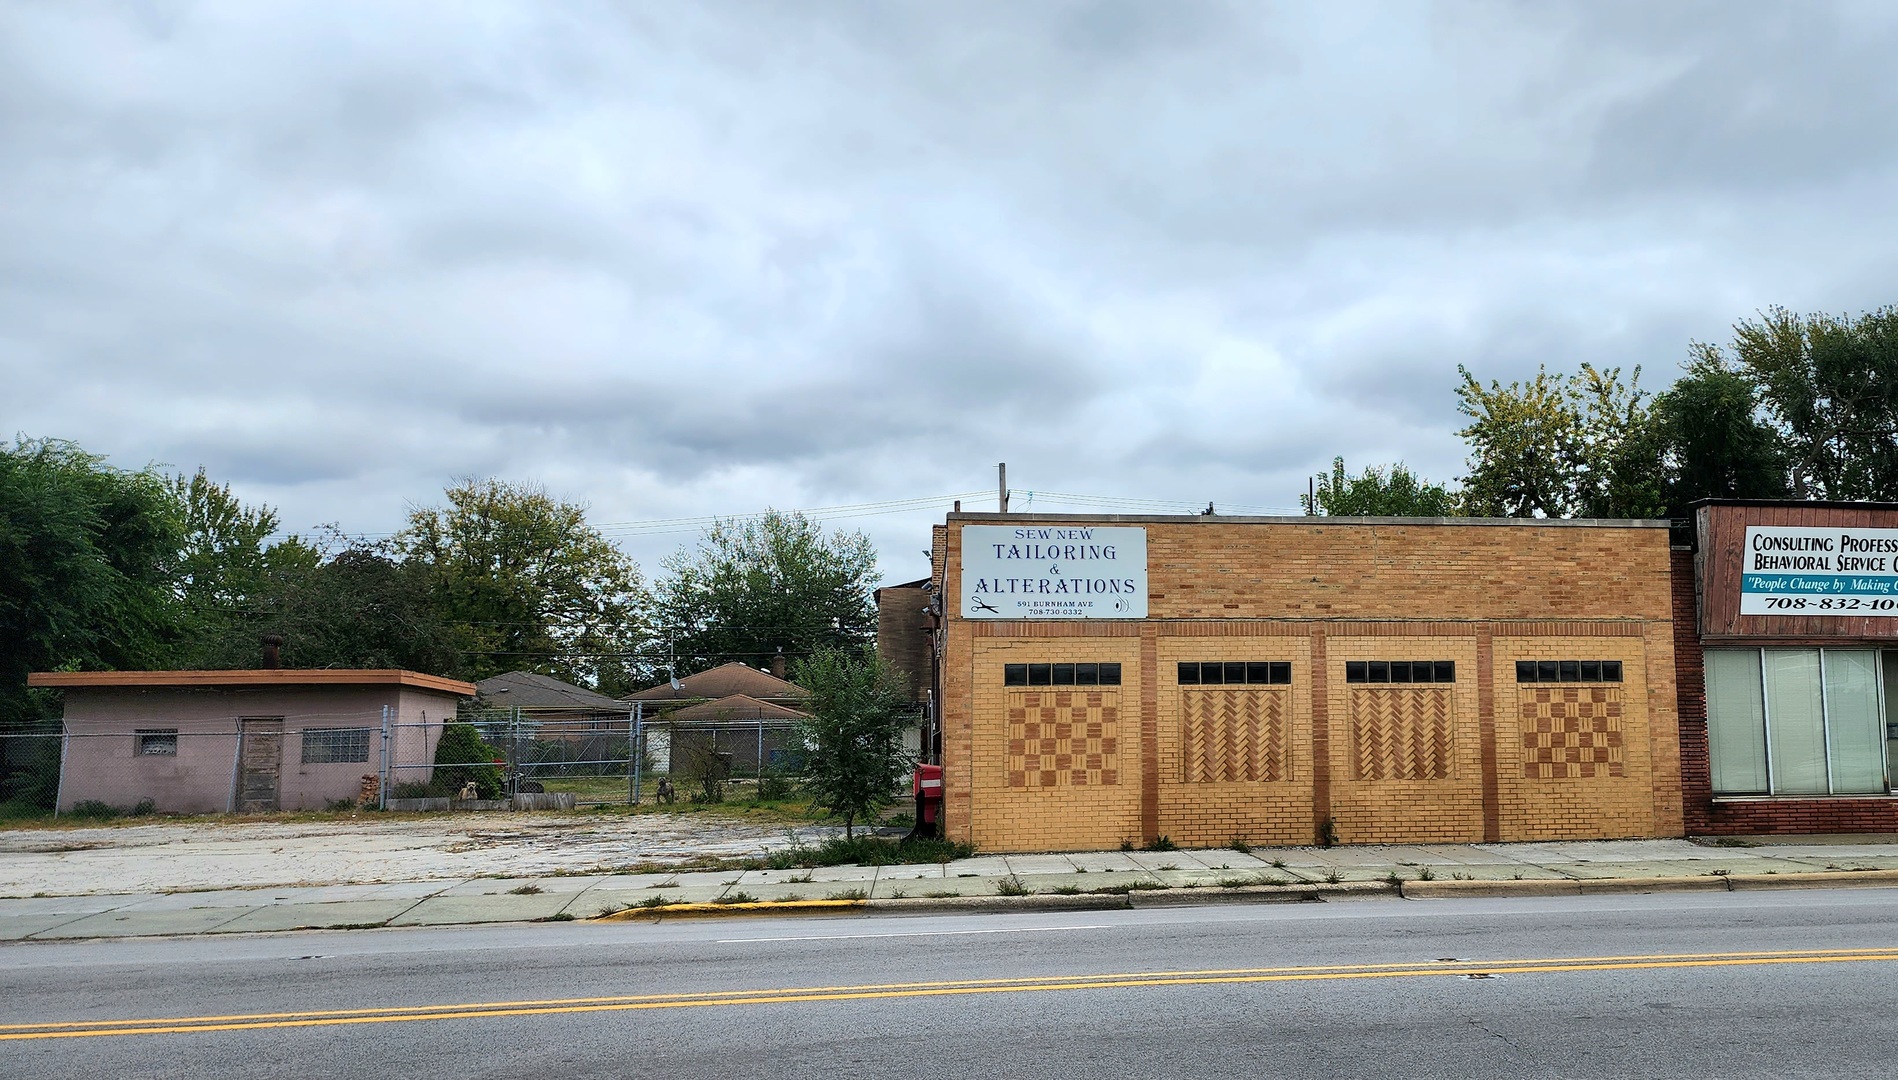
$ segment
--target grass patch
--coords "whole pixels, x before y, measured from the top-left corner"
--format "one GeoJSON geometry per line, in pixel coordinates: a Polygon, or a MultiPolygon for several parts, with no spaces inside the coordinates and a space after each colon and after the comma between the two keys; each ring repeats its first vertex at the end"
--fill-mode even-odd
{"type": "Polygon", "coordinates": [[[847,889],[826,894],[825,900],[850,901],[862,901],[867,899],[867,893],[861,889],[847,889]]]}
{"type": "Polygon", "coordinates": [[[754,903],[759,902],[757,896],[741,891],[730,893],[711,902],[717,904],[726,905],[754,903]]]}
{"type": "Polygon", "coordinates": [[[972,845],[951,840],[922,838],[893,841],[872,836],[832,837],[815,846],[804,845],[793,836],[791,845],[788,849],[752,859],[718,861],[706,869],[787,869],[850,865],[874,866],[943,863],[973,856],[976,852],[972,845]]]}
{"type": "Polygon", "coordinates": [[[951,891],[931,891],[921,894],[927,898],[937,899],[958,898],[962,894],[951,891]]]}
{"type": "Polygon", "coordinates": [[[1235,837],[1228,845],[1231,850],[1241,854],[1248,854],[1252,851],[1252,847],[1248,842],[1241,838],[1235,837]]]}
{"type": "Polygon", "coordinates": [[[1161,835],[1145,846],[1146,851],[1172,851],[1177,850],[1177,845],[1167,836],[1161,835]]]}
{"type": "Polygon", "coordinates": [[[1072,885],[1064,885],[1053,888],[1051,892],[1057,895],[1079,895],[1083,892],[1078,886],[1072,885]]]}
{"type": "Polygon", "coordinates": [[[1022,883],[1018,876],[1010,874],[997,882],[996,891],[998,895],[1007,896],[1025,896],[1030,894],[1030,890],[1022,883]]]}
{"type": "Polygon", "coordinates": [[[1761,846],[1754,842],[1735,837],[1718,837],[1711,842],[1713,846],[1732,848],[1751,848],[1761,846]]]}
{"type": "Polygon", "coordinates": [[[575,921],[575,916],[570,913],[562,911],[551,915],[531,920],[537,922],[556,922],[575,921]]]}
{"type": "Polygon", "coordinates": [[[536,885],[530,883],[508,890],[509,894],[514,895],[537,895],[543,892],[542,888],[536,885]]]}

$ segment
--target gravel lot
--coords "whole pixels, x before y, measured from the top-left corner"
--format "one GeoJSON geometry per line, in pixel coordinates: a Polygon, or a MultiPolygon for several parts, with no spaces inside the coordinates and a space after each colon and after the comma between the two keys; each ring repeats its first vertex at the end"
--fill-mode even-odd
{"type": "MultiPolygon", "coordinates": [[[[459,813],[417,818],[346,817],[331,821],[212,820],[70,828],[0,830],[0,897],[395,882],[598,871],[645,863],[672,863],[703,855],[744,856],[790,846],[786,826],[745,823],[706,814],[554,815],[543,813],[459,813]]],[[[819,842],[841,829],[799,825],[796,835],[805,843],[819,842]]]]}

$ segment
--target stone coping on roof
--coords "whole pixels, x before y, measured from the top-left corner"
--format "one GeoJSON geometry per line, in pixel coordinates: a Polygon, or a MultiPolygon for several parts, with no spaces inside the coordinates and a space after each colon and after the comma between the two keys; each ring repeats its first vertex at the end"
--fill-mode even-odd
{"type": "Polygon", "coordinates": [[[477,687],[471,683],[400,669],[243,669],[217,670],[65,672],[37,672],[28,674],[28,686],[46,688],[187,688],[343,686],[399,686],[467,697],[475,696],[477,687]]]}
{"type": "Polygon", "coordinates": [[[1533,518],[1409,517],[1283,516],[1247,516],[1218,514],[1150,515],[964,512],[947,514],[945,521],[950,524],[1013,524],[1028,526],[1043,523],[1065,524],[1278,525],[1331,527],[1340,526],[1509,527],[1607,528],[1670,528],[1668,519],[1567,519],[1533,518]]]}

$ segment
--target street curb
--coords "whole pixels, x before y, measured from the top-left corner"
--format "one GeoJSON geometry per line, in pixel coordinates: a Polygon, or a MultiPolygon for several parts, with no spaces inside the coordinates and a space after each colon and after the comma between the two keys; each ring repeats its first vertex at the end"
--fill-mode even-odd
{"type": "Polygon", "coordinates": [[[1788,874],[1735,874],[1723,875],[1730,889],[1737,891],[1788,889],[1818,887],[1858,888],[1871,887],[1890,887],[1898,884],[1898,869],[1853,871],[1824,871],[1788,874]]]}
{"type": "Polygon", "coordinates": [[[767,901],[722,904],[716,903],[681,903],[629,908],[593,917],[590,921],[630,921],[644,918],[675,917],[689,918],[746,915],[837,914],[859,911],[868,906],[869,900],[815,900],[767,901]]]}
{"type": "Polygon", "coordinates": [[[1571,879],[1469,880],[1428,881],[1412,879],[1403,881],[1398,890],[1405,899],[1448,899],[1455,898],[1576,896],[1581,894],[1579,882],[1571,879]]]}
{"type": "Polygon", "coordinates": [[[927,897],[874,899],[866,903],[870,914],[891,915],[944,913],[1033,912],[1119,910],[1129,907],[1127,894],[1088,894],[1033,894],[1022,896],[984,895],[931,898],[927,897]]]}
{"type": "Polygon", "coordinates": [[[1317,888],[1309,886],[1260,886],[1154,890],[1143,890],[1127,894],[1128,906],[1137,909],[1200,906],[1221,904],[1314,902],[1320,899],[1317,888]]]}
{"type": "Polygon", "coordinates": [[[1581,895],[1606,895],[1675,892],[1699,892],[1728,891],[1725,877],[1718,875],[1636,878],[1581,879],[1578,883],[1581,895]]]}

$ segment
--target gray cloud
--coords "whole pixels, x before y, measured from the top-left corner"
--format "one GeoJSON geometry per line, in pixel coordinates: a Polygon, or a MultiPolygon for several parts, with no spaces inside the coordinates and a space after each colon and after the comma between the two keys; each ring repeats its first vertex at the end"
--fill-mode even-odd
{"type": "MultiPolygon", "coordinates": [[[[18,5],[0,18],[0,426],[75,439],[126,464],[204,465],[302,530],[322,521],[382,534],[458,475],[537,478],[615,522],[984,490],[999,459],[1023,489],[1285,508],[1335,453],[1358,465],[1401,458],[1436,479],[1460,473],[1455,365],[1507,381],[1546,365],[1645,365],[1648,386],[1665,384],[1693,338],[1716,340],[1761,306],[1852,311],[1890,302],[1898,82],[1887,70],[1898,24],[1881,5],[1441,3],[1391,6],[1116,2],[977,7],[494,3],[477,7],[18,5]]],[[[929,514],[863,518],[897,578],[919,574],[929,514]]],[[[625,534],[648,565],[688,534],[625,534]]]]}

